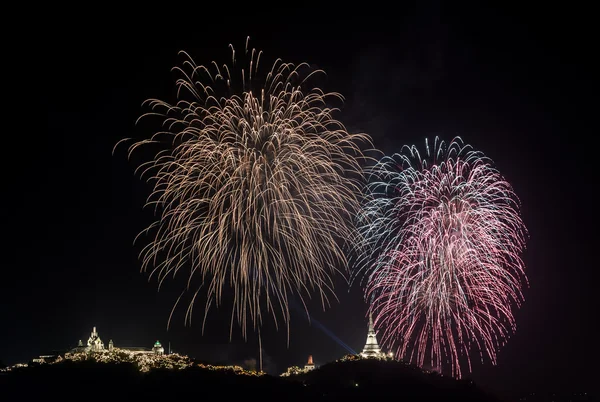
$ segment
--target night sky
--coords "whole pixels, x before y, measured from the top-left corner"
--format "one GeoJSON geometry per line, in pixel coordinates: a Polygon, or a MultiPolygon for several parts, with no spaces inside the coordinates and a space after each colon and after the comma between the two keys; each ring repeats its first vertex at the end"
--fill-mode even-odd
{"type": "MultiPolygon", "coordinates": [[[[185,50],[200,64],[229,61],[228,44],[243,50],[246,35],[270,62],[278,57],[290,62],[307,62],[328,72],[319,84],[326,90],[342,93],[347,98],[339,117],[352,132],[369,132],[378,148],[389,155],[405,144],[424,145],[424,137],[440,136],[448,141],[457,135],[492,158],[521,199],[523,217],[531,235],[524,258],[531,286],[525,290],[525,304],[516,314],[517,332],[500,352],[498,366],[475,364],[472,379],[499,394],[547,390],[590,390],[599,355],[597,349],[595,281],[597,260],[592,258],[596,216],[593,190],[592,127],[584,121],[592,113],[590,33],[578,12],[555,9],[534,10],[516,9],[451,8],[424,1],[419,7],[404,6],[387,18],[319,17],[316,10],[302,17],[295,11],[284,11],[285,19],[270,15],[237,17],[205,11],[193,23],[168,19],[157,25],[136,20],[101,18],[74,22],[65,16],[53,20],[53,29],[40,30],[37,42],[28,45],[29,56],[36,59],[36,83],[15,140],[10,152],[12,169],[5,173],[12,188],[3,193],[8,206],[0,308],[0,360],[9,365],[41,354],[73,346],[96,326],[105,343],[112,338],[116,346],[151,346],[156,339],[178,352],[209,361],[242,364],[259,356],[256,336],[244,341],[236,328],[229,342],[229,309],[212,310],[203,336],[200,304],[191,326],[184,326],[184,308],[177,309],[170,330],[165,329],[171,308],[183,285],[183,279],[170,282],[158,293],[156,282],[140,272],[139,245],[132,245],[135,235],[153,221],[152,210],[142,208],[151,188],[134,175],[135,165],[122,150],[111,155],[114,144],[123,137],[144,138],[152,134],[147,126],[134,126],[147,97],[175,101],[174,74],[169,70],[181,60],[176,52],[185,50]],[[34,119],[46,119],[43,131],[27,132],[34,119]]],[[[360,352],[366,339],[366,307],[358,285],[348,292],[342,281],[337,290],[340,301],[324,312],[311,304],[311,313],[333,336],[293,310],[289,349],[286,331],[265,324],[263,331],[265,369],[275,374],[294,364],[302,365],[310,353],[319,365],[348,353],[343,343],[360,352]]]]}

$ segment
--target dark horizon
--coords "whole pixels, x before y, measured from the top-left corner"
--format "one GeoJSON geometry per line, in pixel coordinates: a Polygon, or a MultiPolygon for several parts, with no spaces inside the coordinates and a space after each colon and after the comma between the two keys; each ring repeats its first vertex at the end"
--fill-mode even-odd
{"type": "MultiPolygon", "coordinates": [[[[0,361],[9,364],[26,361],[47,351],[65,349],[86,338],[94,325],[105,343],[112,338],[116,346],[151,346],[156,341],[200,360],[238,364],[258,357],[258,340],[254,333],[245,342],[236,327],[229,342],[229,309],[211,310],[202,336],[202,305],[197,305],[191,328],[184,326],[185,306],[176,310],[168,332],[165,325],[185,280],[168,281],[158,293],[156,280],[141,273],[133,238],[153,220],[151,209],[142,209],[151,187],[142,182],[122,149],[111,155],[114,145],[122,138],[146,139],[153,131],[134,122],[147,109],[140,106],[148,97],[175,101],[174,74],[169,70],[180,62],[177,52],[185,49],[198,64],[229,61],[229,43],[242,50],[246,39],[271,61],[279,57],[293,63],[306,62],[327,72],[320,87],[346,96],[339,118],[351,132],[370,133],[377,148],[387,154],[399,151],[402,144],[424,146],[424,139],[439,136],[448,141],[457,135],[492,159],[520,197],[523,217],[530,234],[524,258],[531,287],[524,289],[525,303],[516,313],[517,331],[499,353],[498,366],[475,362],[471,377],[478,385],[504,396],[531,392],[592,392],[597,352],[594,347],[593,317],[597,315],[592,296],[595,283],[593,248],[595,216],[587,189],[593,182],[591,128],[585,119],[592,114],[590,47],[587,26],[564,10],[546,9],[550,18],[539,15],[537,10],[454,7],[431,2],[405,6],[392,22],[377,20],[320,22],[311,18],[311,29],[300,29],[301,22],[262,25],[254,21],[233,23],[231,17],[182,27],[175,33],[164,26],[164,35],[141,34],[125,21],[109,23],[55,21],[58,29],[46,33],[31,52],[41,65],[46,88],[36,92],[45,114],[45,130],[27,145],[28,161],[14,165],[17,174],[8,208],[9,239],[1,292],[5,299],[0,317],[4,325],[0,340],[0,361]]],[[[285,327],[278,330],[267,320],[262,331],[265,369],[276,375],[292,365],[303,365],[310,354],[319,365],[349,353],[343,343],[360,353],[367,336],[366,306],[358,285],[347,291],[341,279],[336,289],[339,299],[324,313],[314,301],[309,312],[333,337],[293,310],[289,349],[285,327]]]]}

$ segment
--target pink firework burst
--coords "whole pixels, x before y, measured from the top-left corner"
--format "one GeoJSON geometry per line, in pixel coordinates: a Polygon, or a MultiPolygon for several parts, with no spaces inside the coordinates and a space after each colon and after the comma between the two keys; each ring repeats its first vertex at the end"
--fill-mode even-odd
{"type": "Polygon", "coordinates": [[[461,377],[465,366],[471,371],[472,351],[477,350],[482,361],[487,357],[495,365],[498,351],[516,329],[513,311],[523,300],[522,287],[527,281],[521,256],[524,249],[527,232],[519,213],[519,202],[511,186],[493,166],[491,160],[456,138],[447,145],[436,138],[431,150],[426,140],[425,155],[421,155],[415,146],[403,148],[401,153],[381,159],[373,169],[368,191],[370,197],[361,215],[361,230],[370,262],[366,285],[366,293],[377,327],[382,329],[382,343],[395,351],[398,357],[402,357],[422,367],[428,366],[443,370],[449,369],[454,377],[461,377]]]}

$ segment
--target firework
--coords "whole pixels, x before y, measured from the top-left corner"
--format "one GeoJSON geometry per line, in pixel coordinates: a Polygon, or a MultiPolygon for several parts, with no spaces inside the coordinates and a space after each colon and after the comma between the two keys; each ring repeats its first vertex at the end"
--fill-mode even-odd
{"type": "Polygon", "coordinates": [[[399,154],[383,158],[371,169],[367,200],[359,217],[365,261],[369,261],[366,282],[366,295],[377,326],[382,328],[382,343],[396,351],[397,355],[417,364],[442,370],[449,368],[453,376],[462,377],[461,365],[471,371],[471,352],[477,350],[482,361],[487,357],[495,365],[498,350],[515,330],[513,307],[518,307],[523,299],[521,288],[527,281],[521,256],[527,235],[519,210],[519,202],[511,186],[493,166],[491,160],[456,138],[448,144],[436,138],[432,147],[426,142],[425,154],[421,155],[416,147],[405,146],[399,154]]]}
{"type": "Polygon", "coordinates": [[[183,65],[174,69],[180,76],[177,82],[177,102],[173,104],[153,99],[147,101],[152,111],[144,115],[159,116],[163,129],[149,139],[135,142],[129,148],[129,155],[144,144],[168,144],[141,166],[142,177],[149,178],[154,187],[147,204],[156,207],[158,218],[145,232],[154,231],[154,236],[141,252],[142,269],[157,277],[160,284],[169,276],[184,270],[187,280],[185,291],[195,289],[185,320],[191,320],[192,308],[202,287],[206,298],[205,317],[211,307],[219,305],[226,294],[232,304],[231,329],[237,321],[245,338],[249,327],[259,330],[265,315],[271,315],[277,324],[283,318],[289,330],[288,298],[295,294],[304,301],[309,297],[319,297],[324,309],[334,296],[333,278],[347,266],[344,241],[352,238],[353,231],[350,216],[360,208],[362,142],[371,142],[365,134],[349,134],[343,125],[331,116],[337,110],[326,105],[343,97],[310,86],[310,77],[323,71],[312,71],[306,63],[295,65],[277,60],[263,77],[259,68],[262,52],[248,49],[248,40],[243,56],[247,63],[240,71],[236,69],[236,53],[232,45],[232,62],[221,66],[215,62],[207,66],[198,65],[183,51],[183,65]]]}

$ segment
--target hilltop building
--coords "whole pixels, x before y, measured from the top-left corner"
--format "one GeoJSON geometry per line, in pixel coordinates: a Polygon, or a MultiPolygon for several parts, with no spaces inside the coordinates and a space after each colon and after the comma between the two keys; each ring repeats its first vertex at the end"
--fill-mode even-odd
{"type": "Polygon", "coordinates": [[[307,373],[310,371],[314,370],[317,366],[314,364],[312,355],[310,355],[309,354],[307,363],[304,365],[304,369],[298,366],[293,366],[288,368],[284,373],[280,374],[280,376],[284,377],[288,377],[294,375],[299,375],[307,373]]]}
{"type": "Polygon", "coordinates": [[[365,345],[361,354],[362,357],[371,358],[371,357],[376,358],[381,358],[386,356],[381,350],[378,344],[371,314],[369,314],[369,320],[367,338],[365,345]]]}
{"type": "Polygon", "coordinates": [[[315,366],[313,362],[313,358],[311,354],[310,356],[309,354],[307,364],[304,366],[304,370],[307,372],[315,369],[315,366]]]}
{"type": "Polygon", "coordinates": [[[152,349],[153,353],[159,355],[163,355],[164,353],[164,349],[159,341],[157,340],[154,345],[152,349]]]}
{"type": "MultiPolygon", "coordinates": [[[[85,346],[81,340],[78,341],[78,346],[72,349],[67,353],[71,354],[84,352],[88,353],[99,352],[111,352],[115,350],[114,342],[111,339],[108,344],[108,348],[106,348],[97,331],[96,327],[94,326],[85,346]]],[[[117,349],[136,354],[145,354],[164,355],[164,349],[159,341],[157,340],[152,348],[140,347],[120,347],[117,349]]]]}
{"type": "MultiPolygon", "coordinates": [[[[98,352],[104,350],[104,344],[100,338],[99,335],[96,330],[96,327],[93,327],[93,330],[87,342],[87,351],[96,352],[98,352]]],[[[111,342],[112,344],[112,339],[111,342]]]]}

